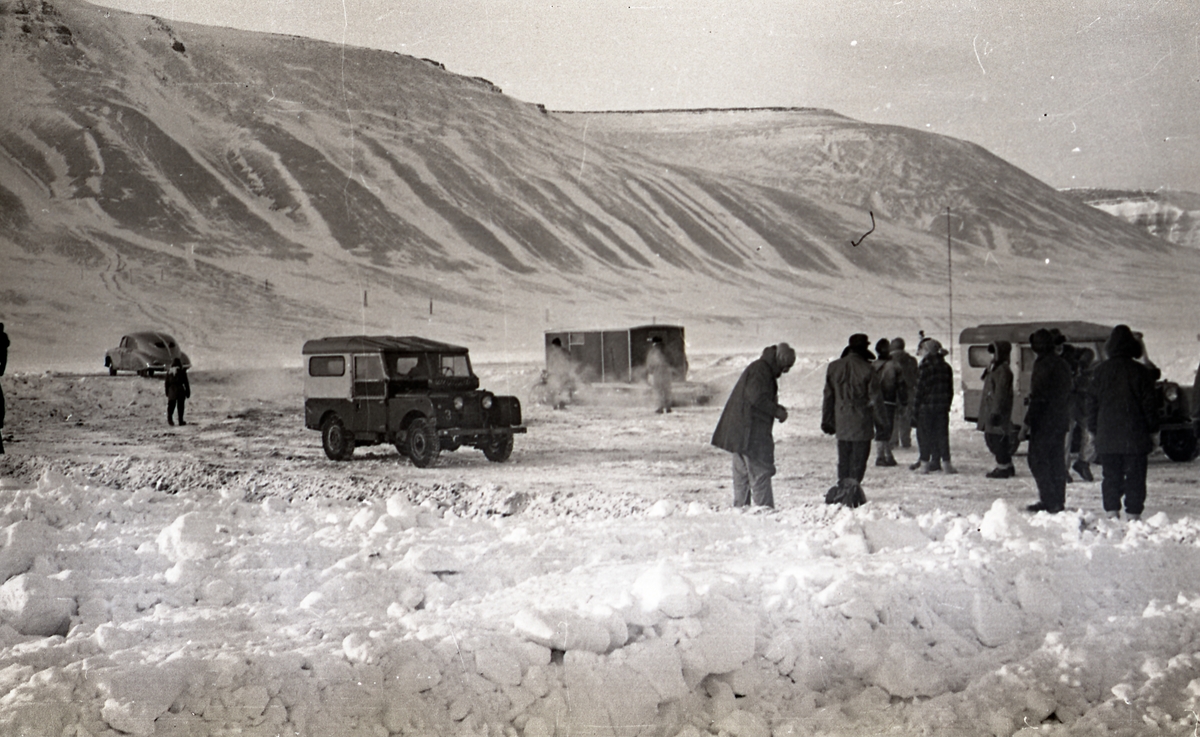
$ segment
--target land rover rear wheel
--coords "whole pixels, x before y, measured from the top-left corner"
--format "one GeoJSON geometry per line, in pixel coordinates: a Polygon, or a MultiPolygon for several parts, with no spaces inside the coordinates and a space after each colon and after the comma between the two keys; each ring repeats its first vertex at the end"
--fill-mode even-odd
{"type": "Polygon", "coordinates": [[[346,460],[352,457],[355,445],[352,435],[347,431],[342,420],[336,415],[332,415],[322,423],[322,441],[324,452],[330,460],[346,460]]]}
{"type": "Polygon", "coordinates": [[[484,445],[482,449],[488,460],[494,462],[504,462],[510,457],[513,449],[513,435],[508,433],[492,436],[484,445]]]}
{"type": "Polygon", "coordinates": [[[413,465],[420,468],[429,467],[435,463],[440,453],[440,442],[434,425],[429,420],[421,418],[413,421],[409,426],[405,443],[406,453],[413,465]]]}

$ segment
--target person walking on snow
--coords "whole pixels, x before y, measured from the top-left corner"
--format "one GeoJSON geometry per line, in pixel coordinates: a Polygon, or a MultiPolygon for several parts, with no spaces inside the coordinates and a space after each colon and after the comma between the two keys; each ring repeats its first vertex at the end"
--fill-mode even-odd
{"type": "Polygon", "coordinates": [[[895,418],[891,447],[911,448],[912,425],[915,420],[915,390],[919,373],[918,359],[905,351],[906,344],[902,336],[891,340],[889,354],[890,358],[899,368],[906,389],[907,399],[898,406],[895,418]]]}
{"type": "Polygon", "coordinates": [[[656,414],[670,413],[672,404],[672,369],[663,350],[663,342],[661,337],[653,337],[647,355],[645,364],[647,375],[647,380],[651,387],[655,398],[656,414]]]}
{"type": "Polygon", "coordinates": [[[864,476],[871,448],[871,440],[875,438],[882,400],[879,375],[870,363],[876,358],[870,350],[868,335],[855,333],[849,339],[847,347],[840,358],[830,363],[827,369],[823,397],[821,428],[824,433],[836,436],[838,453],[837,474],[839,488],[850,482],[860,484],[864,476]]]}
{"type": "Polygon", "coordinates": [[[958,473],[950,460],[949,437],[949,415],[954,393],[952,367],[943,359],[947,352],[935,338],[924,338],[918,346],[920,361],[914,401],[919,457],[909,468],[925,473],[941,470],[948,474],[958,473]]]}
{"type": "Polygon", "coordinates": [[[983,387],[976,429],[984,432],[986,446],[996,459],[996,467],[985,475],[989,478],[1001,479],[1014,477],[1015,471],[1012,456],[1015,428],[1011,420],[1014,397],[1013,375],[1010,365],[1012,344],[1008,341],[1000,340],[988,345],[988,352],[994,357],[982,375],[983,387]]]}
{"type": "Polygon", "coordinates": [[[1053,514],[1063,511],[1065,504],[1065,490],[1067,475],[1064,443],[1069,427],[1070,395],[1072,387],[1071,371],[1066,361],[1057,353],[1055,338],[1051,332],[1043,328],[1030,335],[1030,346],[1037,356],[1033,366],[1025,422],[1029,438],[1028,465],[1038,487],[1039,501],[1026,507],[1029,512],[1045,511],[1053,514]]]}
{"type": "Polygon", "coordinates": [[[185,368],[181,365],[181,359],[175,358],[165,378],[165,390],[168,402],[167,418],[169,424],[174,425],[173,415],[178,411],[178,424],[182,426],[187,424],[184,419],[185,403],[190,396],[190,385],[185,368]]]}
{"type": "Polygon", "coordinates": [[[1155,386],[1158,371],[1137,360],[1143,356],[1144,348],[1128,326],[1122,324],[1114,328],[1105,346],[1106,359],[1094,369],[1088,391],[1088,428],[1093,433],[1095,454],[1101,465],[1103,475],[1101,490],[1104,509],[1110,518],[1119,518],[1123,498],[1127,519],[1138,520],[1143,512],[1146,494],[1147,457],[1153,446],[1152,436],[1158,425],[1155,386]]]}
{"type": "MultiPolygon", "coordinates": [[[[8,336],[4,329],[4,324],[0,322],[0,376],[4,375],[6,368],[10,341],[8,336]]],[[[5,401],[2,386],[0,386],[0,455],[5,453],[3,443],[3,431],[5,415],[5,401]]]]}
{"type": "Polygon", "coordinates": [[[877,447],[875,465],[886,467],[898,465],[892,453],[892,439],[897,415],[907,403],[907,395],[908,389],[905,385],[903,374],[899,365],[890,355],[890,342],[885,337],[876,343],[877,358],[873,367],[878,376],[881,399],[876,415],[878,419],[875,431],[875,438],[877,447]]]}
{"type": "Polygon", "coordinates": [[[774,456],[773,423],[787,421],[788,410],[778,403],[778,379],[795,364],[795,352],[786,342],[764,348],[762,355],[747,366],[732,390],[711,439],[713,445],[733,454],[732,463],[734,507],[741,508],[751,504],[774,508],[771,478],[775,473],[774,456]]]}

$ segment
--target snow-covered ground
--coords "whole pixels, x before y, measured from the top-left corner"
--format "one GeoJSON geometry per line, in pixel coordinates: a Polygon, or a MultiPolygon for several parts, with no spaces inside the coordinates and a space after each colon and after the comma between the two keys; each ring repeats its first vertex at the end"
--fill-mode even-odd
{"type": "MultiPolygon", "coordinates": [[[[592,394],[562,413],[526,403],[528,432],[507,464],[489,464],[474,450],[445,454],[435,469],[412,469],[389,448],[361,449],[350,464],[325,461],[316,434],[302,429],[295,379],[196,374],[189,426],[169,429],[162,421],[162,384],[137,378],[30,374],[3,377],[10,410],[0,477],[0,733],[18,735],[662,735],[754,737],[821,734],[1072,735],[1193,735],[1200,724],[1200,465],[1152,459],[1146,520],[1112,522],[1099,511],[1099,482],[1071,484],[1065,514],[1032,516],[1020,511],[1035,495],[1021,457],[1013,481],[985,479],[990,463],[979,436],[958,420],[951,431],[958,476],[870,467],[864,484],[870,503],[853,511],[820,503],[832,480],[835,446],[816,429],[823,356],[804,356],[780,386],[794,416],[778,428],[777,512],[739,512],[729,508],[728,456],[706,445],[721,402],[655,415],[633,395],[592,394]]],[[[746,355],[693,362],[700,379],[726,387],[745,364],[746,355]]],[[[536,371],[531,366],[482,368],[485,387],[517,392],[536,371]]]]}

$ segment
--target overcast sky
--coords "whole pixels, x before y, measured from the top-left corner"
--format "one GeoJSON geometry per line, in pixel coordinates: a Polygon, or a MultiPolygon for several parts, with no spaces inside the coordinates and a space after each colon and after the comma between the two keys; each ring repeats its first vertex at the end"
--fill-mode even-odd
{"type": "Polygon", "coordinates": [[[826,107],[859,120],[920,128],[976,142],[1054,186],[1200,189],[1200,0],[624,0],[572,0],[556,3],[532,0],[105,0],[101,5],[178,20],[297,35],[395,51],[442,62],[451,72],[487,78],[512,96],[556,110],[592,110],[774,106],[826,107]]]}

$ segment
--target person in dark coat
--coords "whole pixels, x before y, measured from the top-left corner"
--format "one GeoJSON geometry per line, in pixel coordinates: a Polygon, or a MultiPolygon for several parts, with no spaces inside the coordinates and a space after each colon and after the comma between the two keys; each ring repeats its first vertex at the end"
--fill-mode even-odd
{"type": "Polygon", "coordinates": [[[178,411],[178,424],[182,426],[187,424],[184,418],[185,402],[190,396],[190,385],[186,371],[179,358],[175,358],[165,378],[165,390],[168,402],[167,420],[169,424],[174,425],[173,415],[178,411]]]}
{"type": "Polygon", "coordinates": [[[734,506],[740,508],[751,504],[774,508],[771,478],[775,473],[774,457],[773,422],[785,422],[789,413],[778,401],[778,378],[795,364],[795,351],[786,343],[766,347],[761,356],[746,367],[733,388],[711,439],[712,445],[732,453],[734,506]]]}
{"type": "Polygon", "coordinates": [[[1037,356],[1032,371],[1025,423],[1029,436],[1028,465],[1038,487],[1039,501],[1027,507],[1028,511],[1058,513],[1064,509],[1067,477],[1064,443],[1069,428],[1072,381],[1071,371],[1066,361],[1057,353],[1055,338],[1051,332],[1043,328],[1036,331],[1030,336],[1030,346],[1037,356]]]}
{"type": "MultiPolygon", "coordinates": [[[[10,341],[8,336],[4,329],[4,324],[0,322],[0,376],[4,375],[6,368],[8,356],[8,349],[10,345],[10,341]]],[[[0,454],[4,454],[3,437],[3,431],[5,416],[5,401],[2,386],[0,386],[0,454]]]]}
{"type": "Polygon", "coordinates": [[[949,415],[954,393],[952,367],[943,359],[947,353],[938,340],[926,337],[918,346],[920,361],[914,401],[919,451],[919,459],[909,468],[925,473],[941,470],[949,474],[958,473],[950,461],[949,436],[949,415]]]}
{"type": "Polygon", "coordinates": [[[1069,361],[1073,374],[1073,384],[1070,411],[1070,427],[1065,443],[1066,460],[1068,469],[1068,481],[1070,481],[1070,471],[1074,470],[1082,480],[1089,482],[1094,480],[1090,465],[1094,452],[1091,434],[1087,427],[1087,399],[1095,355],[1091,348],[1064,346],[1063,357],[1071,356],[1069,361]]]}
{"type": "Polygon", "coordinates": [[[1011,419],[1014,397],[1014,384],[1010,361],[1012,345],[1009,341],[1000,340],[988,345],[988,352],[994,357],[982,375],[983,385],[977,428],[984,432],[986,446],[996,459],[996,467],[985,475],[989,478],[1011,478],[1016,474],[1012,458],[1015,430],[1011,419]]]}
{"type": "Polygon", "coordinates": [[[907,389],[899,364],[890,357],[890,341],[884,337],[876,343],[876,353],[878,357],[872,365],[878,377],[881,402],[877,408],[876,441],[876,465],[886,467],[898,465],[892,452],[892,438],[894,433],[896,417],[907,401],[907,389]]]}
{"type": "Polygon", "coordinates": [[[911,448],[912,427],[915,417],[915,389],[919,374],[919,365],[917,359],[905,351],[906,344],[902,336],[891,340],[889,356],[891,361],[895,363],[899,370],[906,388],[906,401],[901,403],[897,411],[895,419],[891,447],[911,448]]]}
{"type": "Polygon", "coordinates": [[[882,403],[879,376],[871,363],[876,357],[870,350],[868,335],[855,333],[849,339],[847,347],[840,358],[830,363],[827,369],[824,389],[821,428],[824,433],[836,436],[838,452],[837,472],[839,485],[850,479],[860,483],[864,477],[872,441],[877,435],[879,408],[882,403]]]}
{"type": "Polygon", "coordinates": [[[1127,325],[1114,327],[1105,347],[1107,358],[1094,369],[1088,392],[1088,428],[1093,433],[1095,454],[1101,465],[1103,474],[1101,489],[1104,510],[1113,518],[1119,517],[1123,497],[1127,519],[1138,520],[1143,512],[1146,493],[1147,457],[1153,447],[1153,434],[1157,429],[1157,403],[1155,393],[1157,371],[1138,361],[1144,354],[1143,346],[1127,325]]]}

